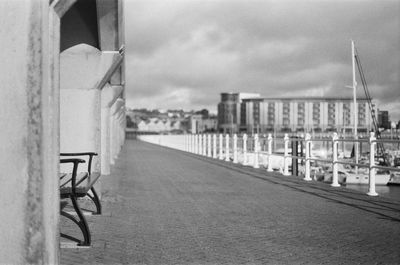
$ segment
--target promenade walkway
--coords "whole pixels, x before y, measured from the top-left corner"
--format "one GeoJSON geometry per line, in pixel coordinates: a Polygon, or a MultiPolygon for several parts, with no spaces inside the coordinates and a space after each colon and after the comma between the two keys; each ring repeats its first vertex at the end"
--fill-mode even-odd
{"type": "Polygon", "coordinates": [[[388,199],[370,197],[358,192],[341,188],[334,189],[325,184],[313,182],[309,183],[295,177],[286,177],[207,158],[138,141],[128,139],[110,176],[102,178],[104,216],[88,217],[93,236],[93,247],[88,249],[61,249],[61,264],[68,264],[400,264],[400,202],[388,199]]]}

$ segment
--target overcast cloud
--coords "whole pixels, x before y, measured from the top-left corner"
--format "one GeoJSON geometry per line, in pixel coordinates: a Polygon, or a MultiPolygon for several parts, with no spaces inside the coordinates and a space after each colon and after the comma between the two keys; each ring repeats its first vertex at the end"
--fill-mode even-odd
{"type": "MultiPolygon", "coordinates": [[[[230,0],[125,0],[126,23],[126,54],[127,106],[132,108],[197,109],[207,108],[215,112],[222,92],[255,92],[267,97],[310,96],[352,96],[352,90],[344,86],[352,84],[350,39],[354,40],[361,59],[370,92],[381,110],[389,110],[392,120],[400,120],[400,0],[296,0],[257,1],[253,0],[234,1],[230,0]]],[[[358,95],[363,96],[361,82],[358,77],[358,95]]]]}

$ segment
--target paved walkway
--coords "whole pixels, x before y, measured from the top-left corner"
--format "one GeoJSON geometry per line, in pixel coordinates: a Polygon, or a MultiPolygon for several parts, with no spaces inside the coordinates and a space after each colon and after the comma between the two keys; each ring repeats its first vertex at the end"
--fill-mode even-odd
{"type": "Polygon", "coordinates": [[[247,168],[137,141],[129,140],[126,144],[110,177],[104,177],[102,182],[104,215],[88,217],[93,236],[93,247],[88,249],[61,249],[61,264],[345,264],[400,264],[400,202],[382,198],[372,198],[358,192],[342,188],[334,189],[323,183],[307,183],[299,179],[271,174],[267,176],[265,171],[247,168]]]}

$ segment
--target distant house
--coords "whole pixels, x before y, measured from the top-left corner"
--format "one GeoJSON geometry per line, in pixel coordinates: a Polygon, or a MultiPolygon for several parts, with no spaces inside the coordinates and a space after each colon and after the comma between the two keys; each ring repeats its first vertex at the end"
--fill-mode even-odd
{"type": "Polygon", "coordinates": [[[217,130],[218,122],[217,117],[212,117],[204,118],[204,116],[200,114],[195,114],[190,117],[190,122],[189,128],[191,129],[191,133],[196,134],[196,133],[211,132],[216,132],[217,130]]]}
{"type": "Polygon", "coordinates": [[[138,131],[141,132],[158,132],[156,133],[169,132],[174,131],[181,130],[181,122],[178,120],[165,119],[153,118],[148,118],[150,119],[145,119],[141,120],[137,123],[138,131]]]}

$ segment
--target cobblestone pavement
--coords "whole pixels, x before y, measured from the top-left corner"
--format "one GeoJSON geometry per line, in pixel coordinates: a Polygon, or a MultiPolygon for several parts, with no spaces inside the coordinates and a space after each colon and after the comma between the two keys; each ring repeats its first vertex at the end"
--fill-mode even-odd
{"type": "MultiPolygon", "coordinates": [[[[102,181],[104,216],[88,216],[93,238],[93,247],[84,249],[61,248],[61,264],[68,264],[400,264],[400,202],[383,198],[373,198],[359,192],[340,188],[332,188],[326,184],[313,182],[309,183],[292,176],[287,177],[233,164],[131,140],[126,143],[110,176],[103,177],[102,181]]],[[[78,229],[62,219],[61,231],[78,229]]]]}

